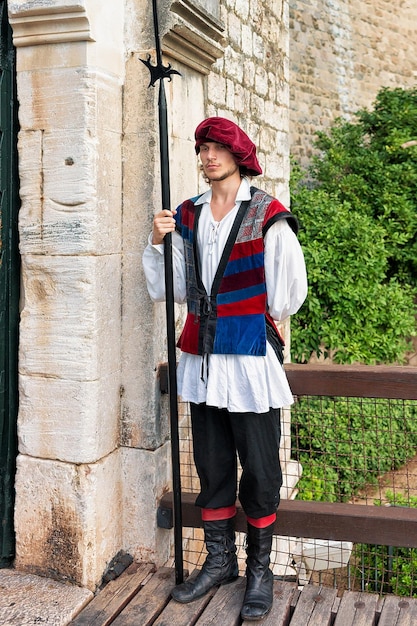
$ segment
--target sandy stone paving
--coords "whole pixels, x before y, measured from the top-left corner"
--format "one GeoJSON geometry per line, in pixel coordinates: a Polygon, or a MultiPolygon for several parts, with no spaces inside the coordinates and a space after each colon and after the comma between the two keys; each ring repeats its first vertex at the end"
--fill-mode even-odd
{"type": "Polygon", "coordinates": [[[44,624],[50,626],[66,626],[93,597],[92,591],[73,585],[60,583],[49,579],[8,569],[0,569],[0,626],[40,626],[44,624]]]}

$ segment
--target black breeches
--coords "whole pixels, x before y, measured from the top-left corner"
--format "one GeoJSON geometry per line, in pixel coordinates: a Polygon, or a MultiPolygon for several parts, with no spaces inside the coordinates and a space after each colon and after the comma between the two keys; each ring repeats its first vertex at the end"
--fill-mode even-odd
{"type": "Polygon", "coordinates": [[[231,413],[224,409],[219,409],[202,404],[191,404],[191,417],[195,463],[200,481],[200,493],[196,500],[197,505],[204,508],[218,508],[231,506],[235,503],[237,494],[247,516],[257,519],[275,513],[279,504],[279,495],[282,482],[282,475],[279,457],[279,450],[281,431],[279,409],[271,409],[266,413],[231,413]],[[237,482],[237,454],[243,471],[239,481],[239,489],[237,482]]]}

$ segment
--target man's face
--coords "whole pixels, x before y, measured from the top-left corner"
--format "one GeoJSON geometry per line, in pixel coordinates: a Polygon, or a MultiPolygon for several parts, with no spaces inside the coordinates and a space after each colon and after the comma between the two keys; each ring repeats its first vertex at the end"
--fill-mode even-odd
{"type": "Polygon", "coordinates": [[[235,174],[239,169],[234,157],[230,151],[223,144],[215,142],[206,142],[200,145],[200,157],[205,176],[211,181],[222,181],[235,174]]]}

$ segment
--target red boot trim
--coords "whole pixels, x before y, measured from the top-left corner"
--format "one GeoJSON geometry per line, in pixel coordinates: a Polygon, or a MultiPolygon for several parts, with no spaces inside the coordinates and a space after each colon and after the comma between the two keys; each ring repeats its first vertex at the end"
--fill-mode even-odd
{"type": "Polygon", "coordinates": [[[264,528],[272,524],[276,521],[276,513],[271,514],[271,515],[263,517],[257,519],[249,517],[247,517],[247,522],[251,525],[259,529],[264,528]]]}
{"type": "Polygon", "coordinates": [[[236,505],[214,509],[203,508],[201,511],[201,516],[203,521],[216,521],[228,519],[233,518],[236,514],[236,505]]]}

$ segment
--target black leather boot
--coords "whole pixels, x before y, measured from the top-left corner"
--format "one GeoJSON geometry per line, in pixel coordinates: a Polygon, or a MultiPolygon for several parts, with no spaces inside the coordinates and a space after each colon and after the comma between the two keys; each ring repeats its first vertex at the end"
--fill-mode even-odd
{"type": "Polygon", "coordinates": [[[270,556],[274,524],[264,528],[256,528],[248,523],[247,542],[247,558],[246,562],[247,566],[246,571],[247,584],[241,614],[241,619],[249,621],[255,621],[260,620],[268,614],[271,609],[273,601],[273,574],[269,567],[270,563],[270,556]]]}
{"type": "Polygon", "coordinates": [[[234,525],[234,519],[203,522],[204,530],[205,542],[208,554],[200,572],[193,580],[184,582],[173,589],[171,593],[172,597],[177,601],[181,603],[188,603],[205,595],[209,590],[215,586],[231,582],[238,577],[238,567],[236,553],[234,525]]]}

